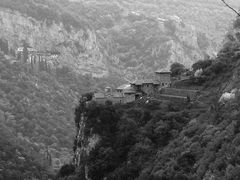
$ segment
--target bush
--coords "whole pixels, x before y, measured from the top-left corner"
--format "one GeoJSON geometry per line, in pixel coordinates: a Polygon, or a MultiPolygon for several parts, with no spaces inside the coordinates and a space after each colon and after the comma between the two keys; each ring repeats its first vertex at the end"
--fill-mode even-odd
{"type": "Polygon", "coordinates": [[[176,62],[172,64],[170,68],[171,73],[173,77],[175,77],[181,75],[181,72],[182,74],[185,70],[185,69],[184,65],[177,62],[176,62]]]}
{"type": "Polygon", "coordinates": [[[199,61],[198,61],[192,65],[193,72],[194,71],[195,71],[199,69],[202,69],[203,70],[210,66],[211,66],[213,61],[211,60],[201,60],[199,61]]]}
{"type": "Polygon", "coordinates": [[[219,61],[213,64],[212,65],[210,68],[210,70],[216,74],[218,74],[224,72],[224,71],[227,66],[225,63],[219,61]]]}
{"type": "Polygon", "coordinates": [[[62,166],[58,174],[58,177],[64,177],[72,175],[75,171],[75,166],[71,165],[67,165],[69,164],[62,166]]]}
{"type": "Polygon", "coordinates": [[[233,26],[235,29],[239,29],[240,27],[240,18],[237,18],[234,23],[233,26]]]}

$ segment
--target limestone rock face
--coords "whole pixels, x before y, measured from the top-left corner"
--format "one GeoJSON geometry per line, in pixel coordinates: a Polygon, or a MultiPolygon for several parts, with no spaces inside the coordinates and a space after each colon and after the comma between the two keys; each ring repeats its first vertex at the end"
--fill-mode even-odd
{"type": "Polygon", "coordinates": [[[68,31],[64,28],[63,24],[52,23],[52,24],[48,26],[46,22],[38,21],[30,17],[25,16],[16,11],[12,11],[7,9],[0,9],[0,38],[8,41],[9,47],[15,50],[20,46],[21,40],[26,40],[29,44],[31,46],[40,51],[56,49],[61,53],[59,60],[60,65],[65,65],[69,66],[77,71],[82,74],[88,73],[92,73],[96,76],[106,76],[108,72],[107,72],[103,57],[99,50],[97,38],[95,33],[90,29],[72,29],[68,31]]]}
{"type": "Polygon", "coordinates": [[[47,2],[43,1],[36,2],[31,0],[24,1],[21,5],[15,6],[13,0],[8,1],[4,0],[0,4],[0,38],[8,41],[9,45],[12,49],[16,49],[19,45],[21,40],[25,40],[32,46],[38,50],[42,50],[55,49],[61,52],[59,59],[60,66],[66,65],[76,70],[77,73],[84,74],[91,74],[96,77],[106,77],[111,78],[113,74],[129,81],[144,77],[149,76],[156,70],[168,67],[174,62],[178,62],[183,63],[186,67],[190,67],[193,63],[207,55],[214,56],[221,46],[222,38],[235,15],[220,2],[199,0],[190,2],[185,0],[173,1],[170,4],[168,0],[158,1],[143,0],[137,1],[125,0],[121,1],[93,0],[71,0],[71,2],[56,0],[47,2]],[[37,12],[32,12],[31,8],[37,12]]]}

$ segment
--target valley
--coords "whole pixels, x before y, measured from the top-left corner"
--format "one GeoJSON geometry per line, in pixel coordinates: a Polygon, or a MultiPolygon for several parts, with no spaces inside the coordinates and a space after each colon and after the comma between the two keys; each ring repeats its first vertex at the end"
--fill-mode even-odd
{"type": "MultiPolygon", "coordinates": [[[[0,6],[0,123],[4,130],[2,136],[8,140],[0,139],[2,144],[8,144],[0,152],[5,157],[10,157],[12,164],[5,164],[6,158],[0,163],[0,179],[15,178],[23,171],[18,165],[21,161],[26,170],[21,178],[34,177],[39,178],[57,171],[62,165],[71,162],[73,155],[72,147],[75,134],[74,119],[74,112],[82,93],[102,91],[106,86],[114,87],[141,79],[151,78],[155,71],[169,68],[172,63],[177,62],[184,64],[189,70],[194,62],[208,58],[218,58],[218,52],[228,44],[232,34],[236,33],[232,26],[235,15],[220,2],[216,1],[196,0],[198,1],[175,0],[170,3],[166,0],[158,1],[142,0],[138,1],[130,0],[115,0],[111,1],[103,0],[73,0],[69,1],[59,0],[0,0],[0,6]],[[24,41],[38,53],[47,52],[59,52],[57,58],[49,60],[53,70],[39,68],[35,69],[31,66],[19,61],[17,51],[22,45],[24,41]],[[13,166],[16,171],[8,172],[13,166]],[[51,155],[51,164],[49,160],[47,154],[51,155]],[[41,169],[41,173],[36,173],[37,169],[41,169]],[[12,154],[6,153],[9,149],[12,154]],[[14,148],[19,150],[14,152],[14,148]]],[[[133,121],[129,120],[128,125],[119,128],[133,128],[137,131],[133,121]]],[[[185,128],[186,122],[180,124],[176,129],[180,131],[185,128]]],[[[135,118],[122,106],[123,114],[135,118]]],[[[237,9],[238,4],[236,1],[228,1],[237,9]]],[[[184,114],[184,110],[180,109],[176,114],[184,114]]],[[[133,111],[138,110],[138,105],[133,105],[133,111]]],[[[146,116],[152,107],[146,107],[146,116]]],[[[174,112],[170,119],[175,118],[174,112]]]]}

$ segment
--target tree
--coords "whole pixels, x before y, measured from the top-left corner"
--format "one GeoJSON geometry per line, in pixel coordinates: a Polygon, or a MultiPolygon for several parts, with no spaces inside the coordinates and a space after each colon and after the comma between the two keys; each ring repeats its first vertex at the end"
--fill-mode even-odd
{"type": "Polygon", "coordinates": [[[59,177],[64,177],[69,176],[73,174],[74,174],[75,170],[75,167],[72,165],[67,164],[63,166],[62,166],[58,174],[59,177]]]}
{"type": "Polygon", "coordinates": [[[206,60],[200,60],[193,64],[192,67],[193,71],[196,71],[200,69],[204,70],[211,65],[212,65],[212,60],[208,60],[210,59],[206,60]]]}
{"type": "Polygon", "coordinates": [[[4,39],[0,39],[0,50],[4,52],[6,55],[7,53],[8,55],[9,51],[8,41],[4,39]]]}
{"type": "Polygon", "coordinates": [[[170,68],[170,72],[171,71],[173,77],[180,76],[182,72],[183,73],[185,70],[185,66],[183,64],[176,62],[172,64],[170,68]]]}
{"type": "Polygon", "coordinates": [[[26,63],[28,58],[28,45],[25,40],[24,42],[23,40],[23,62],[26,63]]]}
{"type": "Polygon", "coordinates": [[[93,93],[91,91],[90,93],[86,93],[82,95],[82,97],[86,97],[87,99],[87,101],[91,101],[93,97],[93,93]]]}

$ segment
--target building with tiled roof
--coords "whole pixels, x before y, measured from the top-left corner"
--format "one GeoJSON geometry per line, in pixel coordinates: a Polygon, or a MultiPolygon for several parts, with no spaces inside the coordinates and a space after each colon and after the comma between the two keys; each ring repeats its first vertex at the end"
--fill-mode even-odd
{"type": "Polygon", "coordinates": [[[139,80],[136,81],[131,83],[131,87],[137,92],[142,92],[143,95],[152,96],[153,96],[158,92],[159,88],[164,87],[170,87],[171,85],[171,72],[166,70],[155,71],[155,77],[151,79],[139,80]]]}
{"type": "Polygon", "coordinates": [[[117,93],[118,92],[122,92],[126,89],[132,86],[129,84],[124,84],[116,88],[117,93]]]}
{"type": "Polygon", "coordinates": [[[113,104],[122,103],[127,103],[132,102],[139,98],[143,96],[152,96],[152,97],[156,95],[162,87],[170,87],[171,85],[171,72],[163,70],[155,72],[155,77],[151,79],[149,79],[137,80],[129,84],[125,84],[118,87],[116,89],[113,93],[111,87],[106,87],[104,93],[99,93],[99,92],[94,94],[93,99],[97,102],[103,104],[108,100],[113,102],[113,104]]]}

